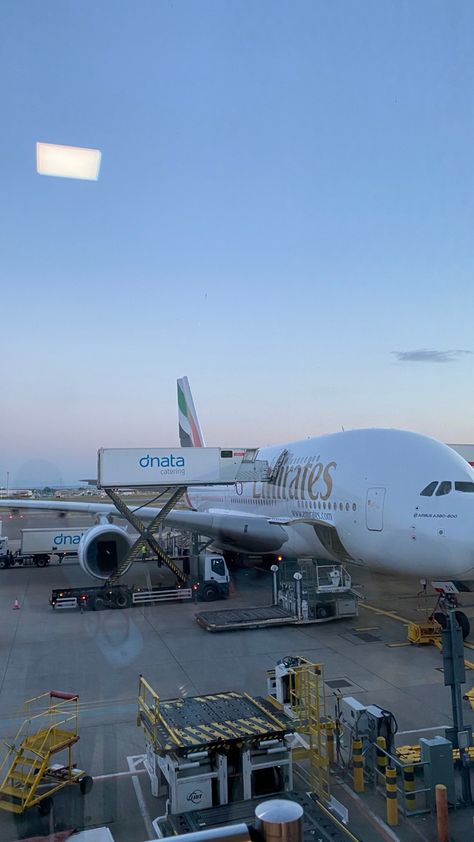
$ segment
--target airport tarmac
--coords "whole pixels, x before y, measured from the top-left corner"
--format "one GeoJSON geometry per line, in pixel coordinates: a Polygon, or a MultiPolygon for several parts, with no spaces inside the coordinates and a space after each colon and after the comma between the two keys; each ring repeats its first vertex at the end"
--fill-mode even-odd
{"type": "MultiPolygon", "coordinates": [[[[164,812],[163,800],[153,798],[143,766],[144,735],[136,725],[138,675],[143,674],[163,699],[235,689],[257,695],[265,695],[265,671],[286,655],[300,655],[324,665],[330,703],[335,687],[367,704],[373,703],[394,712],[400,732],[451,725],[450,690],[444,687],[441,655],[435,647],[414,648],[406,645],[406,629],[403,622],[373,609],[396,613],[400,618],[422,619],[423,606],[416,594],[416,583],[395,577],[377,576],[357,570],[353,578],[360,584],[368,607],[361,605],[359,618],[318,625],[208,634],[193,619],[200,606],[191,603],[158,605],[103,612],[53,611],[48,604],[51,588],[89,583],[77,563],[67,560],[44,569],[18,568],[0,571],[0,739],[9,741],[17,730],[24,700],[53,689],[81,694],[80,740],[76,747],[75,763],[96,778],[92,792],[83,798],[74,788],[56,794],[53,814],[40,818],[35,810],[18,818],[0,811],[0,838],[6,842],[61,828],[86,828],[108,824],[117,842],[139,842],[154,838],[151,820],[164,812]],[[19,600],[20,611],[12,610],[15,598],[19,600]]],[[[361,817],[360,803],[346,792],[354,832],[365,827],[363,839],[432,839],[433,820],[411,819],[391,836],[361,817]]],[[[219,603],[219,608],[261,605],[270,602],[271,586],[270,576],[252,568],[236,573],[234,593],[228,603],[219,603]]],[[[58,515],[39,513],[24,518],[3,516],[3,533],[17,541],[20,528],[57,525],[58,515]]],[[[127,576],[127,581],[145,586],[153,564],[138,564],[127,576]]],[[[474,595],[467,595],[465,610],[474,626],[474,595]]],[[[82,515],[63,518],[64,526],[88,522],[82,515]]],[[[466,810],[458,810],[452,821],[473,823],[466,810]]],[[[466,702],[464,706],[465,723],[474,724],[474,713],[466,702]]],[[[407,735],[406,743],[414,742],[413,735],[407,735]]],[[[466,689],[474,684],[474,673],[466,689]]]]}

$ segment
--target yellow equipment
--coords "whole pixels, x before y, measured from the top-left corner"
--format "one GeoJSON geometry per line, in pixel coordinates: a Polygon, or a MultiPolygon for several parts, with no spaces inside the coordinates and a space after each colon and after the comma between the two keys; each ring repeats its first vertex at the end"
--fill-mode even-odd
{"type": "Polygon", "coordinates": [[[79,695],[57,691],[50,691],[27,701],[25,705],[26,717],[6,755],[0,767],[0,772],[6,771],[0,787],[0,809],[15,813],[21,813],[37,804],[42,814],[48,814],[52,806],[51,795],[66,786],[78,782],[83,795],[90,791],[93,781],[84,771],[74,767],[72,760],[72,747],[79,740],[78,727],[78,715],[79,695]],[[59,762],[50,763],[54,756],[59,762]]]}

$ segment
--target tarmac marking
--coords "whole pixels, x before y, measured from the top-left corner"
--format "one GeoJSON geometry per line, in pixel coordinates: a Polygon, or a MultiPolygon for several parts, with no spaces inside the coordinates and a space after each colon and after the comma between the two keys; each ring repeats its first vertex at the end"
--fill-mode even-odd
{"type": "Polygon", "coordinates": [[[136,757],[132,756],[126,758],[129,768],[132,773],[132,782],[138,802],[140,812],[144,822],[147,835],[149,839],[153,839],[154,835],[154,830],[151,819],[146,806],[145,800],[138,776],[136,766],[136,757]]]}
{"type": "Polygon", "coordinates": [[[381,628],[378,626],[370,626],[368,627],[353,627],[353,631],[356,632],[368,632],[376,630],[378,630],[381,628]]]}
{"type": "Polygon", "coordinates": [[[104,774],[105,775],[94,775],[93,778],[94,782],[99,781],[109,780],[117,778],[134,776],[132,775],[146,774],[146,769],[141,769],[139,770],[135,770],[104,774]]]}
{"type": "Polygon", "coordinates": [[[372,611],[378,615],[386,616],[394,619],[406,625],[408,625],[413,622],[393,612],[378,608],[367,603],[360,602],[360,607],[365,608],[372,611]]]}

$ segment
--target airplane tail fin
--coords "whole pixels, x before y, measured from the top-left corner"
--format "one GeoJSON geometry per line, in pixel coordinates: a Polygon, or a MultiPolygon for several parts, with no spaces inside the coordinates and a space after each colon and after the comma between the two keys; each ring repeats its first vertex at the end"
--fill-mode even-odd
{"type": "Polygon", "coordinates": [[[205,447],[204,440],[195,407],[187,376],[177,380],[178,406],[179,434],[181,447],[205,447]]]}

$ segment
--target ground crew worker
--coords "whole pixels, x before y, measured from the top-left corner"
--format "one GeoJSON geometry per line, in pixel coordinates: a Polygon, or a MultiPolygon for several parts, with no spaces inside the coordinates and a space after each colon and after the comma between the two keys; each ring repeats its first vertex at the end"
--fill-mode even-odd
{"type": "Polygon", "coordinates": [[[147,548],[145,543],[143,543],[141,547],[141,551],[142,559],[143,563],[146,559],[147,553],[147,548]]]}

